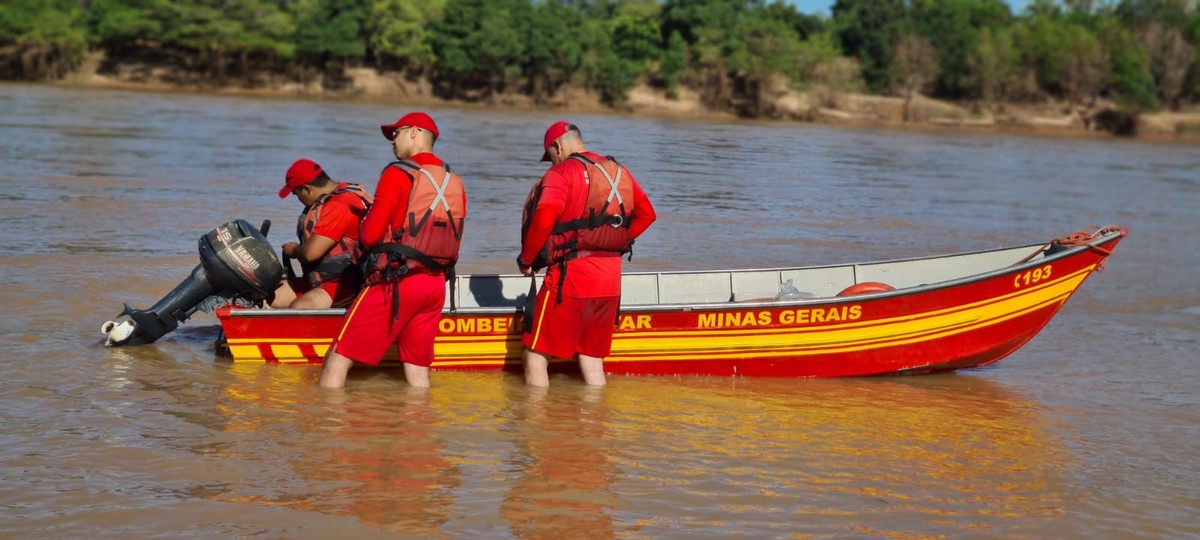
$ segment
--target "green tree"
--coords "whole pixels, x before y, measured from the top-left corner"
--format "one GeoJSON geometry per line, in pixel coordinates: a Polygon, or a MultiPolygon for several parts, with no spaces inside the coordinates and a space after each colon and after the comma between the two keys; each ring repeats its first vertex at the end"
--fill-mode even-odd
{"type": "Polygon", "coordinates": [[[786,83],[798,74],[797,60],[800,56],[800,40],[793,27],[782,20],[772,17],[766,10],[755,10],[737,28],[736,46],[728,54],[728,67],[735,85],[735,90],[741,99],[737,100],[739,112],[752,117],[762,116],[772,95],[781,90],[780,83],[786,83]]]}
{"type": "Polygon", "coordinates": [[[1003,101],[1008,98],[1018,71],[1018,54],[1014,45],[1011,32],[1006,29],[998,29],[994,31],[988,27],[984,27],[979,33],[977,41],[967,56],[967,76],[973,87],[974,92],[989,106],[997,100],[1003,101]]]}
{"type": "Polygon", "coordinates": [[[711,106],[724,107],[733,95],[733,86],[729,74],[727,58],[731,52],[741,47],[737,40],[739,35],[738,28],[750,7],[746,0],[668,0],[663,6],[661,27],[665,36],[677,31],[684,39],[689,53],[689,80],[700,91],[701,99],[711,106]]]}
{"type": "Polygon", "coordinates": [[[1196,12],[1196,7],[1189,8],[1189,0],[1119,0],[1113,13],[1128,27],[1133,28],[1152,20],[1166,26],[1182,29],[1190,18],[1188,14],[1196,12]]]}
{"type": "Polygon", "coordinates": [[[796,73],[795,80],[800,83],[809,82],[834,88],[859,90],[861,85],[861,74],[856,69],[848,81],[837,65],[844,63],[845,59],[836,43],[836,39],[831,32],[827,31],[812,35],[800,44],[796,60],[796,73]]]}
{"type": "Polygon", "coordinates": [[[520,76],[520,67],[524,56],[532,7],[527,0],[447,0],[443,15],[431,25],[433,50],[438,59],[436,88],[447,97],[466,98],[493,95],[506,89],[512,80],[520,76]]]}
{"type": "Polygon", "coordinates": [[[656,19],[629,13],[621,13],[612,22],[612,39],[614,51],[619,57],[637,64],[640,72],[647,69],[653,61],[656,61],[661,53],[662,45],[661,29],[656,19]]]}
{"type": "Polygon", "coordinates": [[[1115,13],[1133,33],[1135,38],[1146,52],[1154,79],[1162,102],[1174,108],[1181,106],[1180,97],[1193,92],[1194,84],[1200,83],[1200,29],[1200,10],[1190,0],[1121,0],[1115,9],[1115,13]]]}
{"type": "Polygon", "coordinates": [[[1065,39],[1067,34],[1066,23],[1057,7],[1050,9],[1036,1],[1028,9],[1032,15],[1018,26],[1018,38],[1013,41],[1019,44],[1021,65],[1035,75],[1038,88],[1054,93],[1061,94],[1063,89],[1059,87],[1060,78],[1069,60],[1069,54],[1065,39]]]}
{"type": "Polygon", "coordinates": [[[159,41],[170,7],[169,0],[94,0],[90,5],[92,39],[104,46],[114,49],[124,49],[134,47],[139,40],[143,43],[159,41]]]}
{"type": "Polygon", "coordinates": [[[761,8],[765,16],[780,21],[789,26],[794,30],[801,40],[807,40],[811,37],[827,31],[827,22],[825,18],[819,15],[811,14],[803,14],[798,11],[795,6],[782,0],[776,0],[772,3],[766,4],[761,8]]]}
{"type": "Polygon", "coordinates": [[[75,2],[68,0],[7,0],[6,4],[0,11],[0,77],[31,80],[61,77],[77,67],[86,49],[87,30],[84,13],[75,2]]]}
{"type": "Polygon", "coordinates": [[[912,102],[915,94],[925,91],[936,78],[939,70],[937,52],[926,37],[917,33],[907,33],[899,36],[892,47],[891,79],[897,86],[904,99],[903,118],[904,122],[913,121],[912,102]]]}
{"type": "Polygon", "coordinates": [[[968,95],[971,84],[967,67],[967,55],[977,43],[981,28],[996,29],[1008,26],[1012,15],[1002,0],[915,0],[910,9],[911,28],[927,38],[936,51],[939,62],[940,74],[936,82],[935,94],[959,100],[968,95]]]}
{"type": "Polygon", "coordinates": [[[327,68],[336,66],[343,67],[354,61],[361,61],[365,55],[367,47],[367,41],[364,23],[368,7],[365,0],[317,0],[311,11],[299,18],[294,37],[295,51],[302,60],[317,67],[327,68]]]}
{"type": "Polygon", "coordinates": [[[678,31],[673,31],[669,37],[659,65],[659,74],[667,89],[667,96],[673,99],[678,97],[679,85],[687,66],[687,52],[685,40],[678,31]]]}
{"type": "Polygon", "coordinates": [[[1069,24],[1063,42],[1066,48],[1067,59],[1059,79],[1059,85],[1068,100],[1073,103],[1083,99],[1094,99],[1105,82],[1107,59],[1102,48],[1094,35],[1085,28],[1077,24],[1069,24]]]}
{"type": "Polygon", "coordinates": [[[557,2],[534,4],[528,28],[527,43],[523,65],[523,71],[527,81],[527,90],[536,101],[541,101],[569,82],[583,64],[583,50],[576,36],[576,29],[583,25],[583,17],[580,11],[557,2]]]}
{"type": "Polygon", "coordinates": [[[837,0],[832,7],[834,32],[844,53],[858,59],[862,67],[863,76],[868,88],[874,91],[885,91],[892,86],[890,78],[891,45],[900,24],[906,18],[906,6],[904,0],[837,0]]]}
{"type": "Polygon", "coordinates": [[[1137,43],[1130,30],[1121,24],[1119,20],[1112,16],[1105,16],[1099,22],[1097,34],[1098,39],[1108,58],[1108,93],[1120,107],[1137,111],[1153,110],[1159,106],[1154,78],[1150,70],[1148,57],[1144,49],[1137,43]]]}
{"type": "Polygon", "coordinates": [[[368,39],[370,52],[379,66],[406,69],[426,73],[436,61],[429,26],[430,21],[439,16],[444,5],[444,0],[373,0],[370,5],[365,29],[368,39]]]}
{"type": "Polygon", "coordinates": [[[1185,84],[1185,96],[1189,97],[1194,101],[1200,97],[1200,7],[1192,12],[1185,27],[1187,39],[1191,44],[1197,48],[1197,53],[1189,71],[1187,82],[1185,84]]]}
{"type": "Polygon", "coordinates": [[[609,21],[595,18],[587,18],[581,26],[577,28],[576,38],[584,52],[581,69],[585,87],[598,93],[602,101],[610,105],[622,103],[626,98],[627,91],[635,85],[639,74],[634,63],[623,58],[616,52],[609,26],[609,21]]]}

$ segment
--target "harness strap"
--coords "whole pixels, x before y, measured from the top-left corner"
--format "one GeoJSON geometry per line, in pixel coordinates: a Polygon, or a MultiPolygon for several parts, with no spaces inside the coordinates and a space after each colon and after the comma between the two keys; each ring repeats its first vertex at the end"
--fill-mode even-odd
{"type": "Polygon", "coordinates": [[[552,234],[559,234],[579,230],[586,230],[598,228],[604,225],[609,225],[614,227],[629,226],[621,215],[592,215],[568,221],[555,224],[552,229],[552,234]]]}
{"type": "Polygon", "coordinates": [[[557,286],[556,305],[560,305],[562,303],[563,299],[567,269],[566,259],[565,259],[559,263],[559,277],[557,286]]]}
{"type": "Polygon", "coordinates": [[[428,170],[421,168],[416,170],[434,187],[435,193],[434,199],[419,222],[416,222],[415,212],[410,212],[408,229],[410,236],[416,236],[424,227],[439,205],[444,208],[449,219],[451,229],[456,239],[461,239],[461,232],[455,228],[454,219],[455,217],[446,198],[445,193],[449,185],[451,173],[447,165],[445,175],[440,185],[428,170]]]}
{"type": "MultiPolygon", "coordinates": [[[[403,276],[408,270],[406,261],[411,259],[432,270],[443,271],[450,290],[450,311],[455,313],[457,309],[456,298],[456,274],[454,261],[448,264],[441,263],[416,249],[399,243],[390,242],[376,245],[371,252],[389,256],[394,255],[398,256],[400,268],[383,274],[383,278],[387,280],[403,276]]],[[[393,302],[393,318],[397,317],[396,308],[398,302],[393,302]]]]}
{"type": "Polygon", "coordinates": [[[408,259],[415,260],[423,266],[438,271],[443,271],[453,265],[453,263],[446,264],[441,263],[410,246],[405,245],[398,243],[390,242],[377,244],[372,250],[380,253],[397,255],[404,259],[408,259]]]}
{"type": "Polygon", "coordinates": [[[532,326],[534,311],[536,307],[537,286],[536,281],[537,277],[535,273],[531,273],[530,278],[530,284],[525,305],[523,309],[523,332],[529,332],[532,326]]]}

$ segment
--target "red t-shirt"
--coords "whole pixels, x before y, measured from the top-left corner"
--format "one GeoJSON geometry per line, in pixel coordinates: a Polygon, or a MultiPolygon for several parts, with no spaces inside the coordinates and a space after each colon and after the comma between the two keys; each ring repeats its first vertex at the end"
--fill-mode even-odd
{"type": "MultiPolygon", "coordinates": [[[[522,261],[531,262],[549,239],[551,226],[556,223],[567,222],[581,215],[587,203],[588,187],[585,182],[585,165],[574,159],[567,159],[549,169],[541,179],[542,191],[533,219],[533,224],[527,232],[521,257],[522,261]]],[[[567,270],[563,293],[579,298],[614,296],[620,295],[621,273],[621,258],[609,256],[577,257],[566,262],[567,270]]],[[[657,217],[648,198],[630,171],[627,178],[632,184],[634,199],[634,208],[631,214],[630,235],[635,238],[645,231],[657,217]]],[[[560,280],[558,265],[552,265],[546,272],[546,284],[553,287],[560,280]]],[[[585,156],[599,163],[607,158],[591,152],[583,152],[585,156]]]]}
{"type": "MultiPolygon", "coordinates": [[[[359,237],[359,230],[360,222],[366,211],[363,201],[356,194],[345,192],[330,196],[322,205],[319,218],[311,234],[319,235],[339,242],[346,237],[351,241],[347,244],[352,246],[359,237]]],[[[348,183],[339,183],[336,189],[341,189],[347,187],[348,183]]]]}

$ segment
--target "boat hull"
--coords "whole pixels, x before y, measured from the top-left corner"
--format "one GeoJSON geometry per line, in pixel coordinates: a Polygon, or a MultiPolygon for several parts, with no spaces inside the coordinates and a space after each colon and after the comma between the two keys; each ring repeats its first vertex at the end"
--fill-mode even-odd
{"type": "MultiPolygon", "coordinates": [[[[605,360],[605,371],[611,374],[652,375],[696,374],[729,376],[834,377],[927,373],[978,367],[999,361],[1035,337],[1087,278],[1097,271],[1124,231],[1096,243],[1032,262],[1016,264],[969,279],[865,295],[784,302],[767,301],[689,305],[623,306],[615,328],[611,355],[605,360]]],[[[230,356],[238,362],[319,364],[342,323],[341,311],[223,309],[218,312],[230,356]]],[[[445,312],[436,338],[434,370],[521,370],[522,313],[511,308],[503,310],[445,312]]],[[[557,369],[574,369],[574,362],[560,362],[557,369]]],[[[386,360],[399,361],[394,347],[386,360]]]]}

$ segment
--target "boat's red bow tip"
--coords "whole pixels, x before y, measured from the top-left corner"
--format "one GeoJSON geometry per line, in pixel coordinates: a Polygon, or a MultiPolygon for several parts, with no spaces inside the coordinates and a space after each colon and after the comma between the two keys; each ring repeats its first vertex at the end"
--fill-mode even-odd
{"type": "Polygon", "coordinates": [[[879,282],[863,282],[848,287],[837,294],[837,296],[847,296],[878,292],[883,292],[895,290],[894,286],[879,282]]]}

